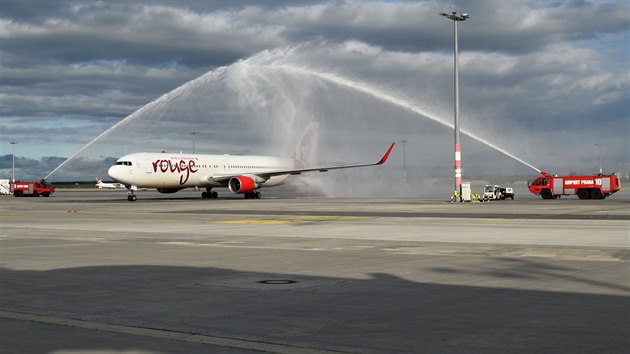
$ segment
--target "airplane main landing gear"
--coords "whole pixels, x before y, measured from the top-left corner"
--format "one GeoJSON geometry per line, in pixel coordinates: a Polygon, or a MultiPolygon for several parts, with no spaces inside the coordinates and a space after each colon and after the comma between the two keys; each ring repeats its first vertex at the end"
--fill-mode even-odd
{"type": "Polygon", "coordinates": [[[250,193],[245,193],[244,196],[245,199],[260,199],[261,197],[261,193],[259,192],[248,192],[250,193]]]}
{"type": "Polygon", "coordinates": [[[216,191],[212,191],[212,188],[206,188],[206,191],[202,192],[201,196],[202,196],[203,199],[214,199],[218,198],[218,194],[216,191]]]}

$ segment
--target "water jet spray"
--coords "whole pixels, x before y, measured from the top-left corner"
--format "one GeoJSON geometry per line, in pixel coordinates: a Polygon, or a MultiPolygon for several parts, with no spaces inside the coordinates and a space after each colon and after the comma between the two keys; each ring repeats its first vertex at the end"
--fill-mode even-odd
{"type": "MultiPolygon", "coordinates": [[[[409,102],[392,96],[379,89],[364,83],[347,79],[335,74],[324,73],[300,67],[296,67],[284,64],[282,65],[274,64],[274,65],[259,66],[260,69],[281,70],[291,71],[297,73],[314,76],[342,86],[350,88],[381,100],[401,107],[449,128],[454,129],[454,125],[436,116],[409,102]]],[[[471,132],[465,129],[461,129],[461,132],[471,138],[511,158],[540,173],[541,170],[529,163],[509,152],[471,132]]]]}
{"type": "MultiPolygon", "coordinates": [[[[375,99],[374,103],[385,102],[409,112],[410,125],[416,115],[452,129],[453,125],[424,108],[391,94],[386,88],[382,88],[337,74],[304,66],[279,62],[265,52],[250,59],[211,71],[165,94],[134,112],[105,131],[88,143],[48,174],[48,178],[99,142],[103,143],[111,137],[118,140],[112,142],[124,152],[124,144],[138,145],[145,149],[162,149],[162,142],[171,143],[166,137],[178,136],[170,131],[181,128],[181,138],[190,144],[190,124],[197,124],[211,132],[216,131],[216,139],[199,139],[197,149],[204,150],[203,144],[219,145],[218,152],[229,152],[243,150],[240,140],[247,139],[249,149],[258,149],[251,143],[256,139],[268,146],[273,141],[276,149],[281,144],[293,144],[292,130],[301,125],[296,119],[309,119],[314,111],[320,111],[317,105],[323,103],[334,109],[340,93],[346,92],[359,98],[363,95],[375,99]],[[331,95],[317,98],[320,92],[325,93],[333,87],[340,88],[342,92],[333,91],[331,95]],[[163,137],[158,148],[154,138],[158,136],[163,137]],[[135,140],[137,133],[152,140],[144,142],[141,135],[135,140]],[[244,123],[248,125],[249,129],[243,128],[244,123]],[[225,144],[232,147],[225,150],[225,144]]],[[[466,130],[462,130],[463,134],[535,170],[540,170],[509,152],[466,130]]],[[[369,176],[372,181],[378,177],[385,186],[390,181],[384,176],[369,176]]],[[[346,127],[356,133],[356,125],[346,127]]],[[[408,191],[400,191],[406,195],[408,191]]]]}

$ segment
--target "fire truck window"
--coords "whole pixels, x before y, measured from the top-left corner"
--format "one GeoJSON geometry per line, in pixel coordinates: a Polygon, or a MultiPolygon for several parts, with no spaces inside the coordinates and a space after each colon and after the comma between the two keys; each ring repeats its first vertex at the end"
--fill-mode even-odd
{"type": "Polygon", "coordinates": [[[542,180],[541,179],[537,179],[534,183],[535,186],[540,186],[542,180]]]}
{"type": "Polygon", "coordinates": [[[542,181],[542,185],[547,185],[548,181],[547,177],[546,179],[545,177],[542,181]]]}

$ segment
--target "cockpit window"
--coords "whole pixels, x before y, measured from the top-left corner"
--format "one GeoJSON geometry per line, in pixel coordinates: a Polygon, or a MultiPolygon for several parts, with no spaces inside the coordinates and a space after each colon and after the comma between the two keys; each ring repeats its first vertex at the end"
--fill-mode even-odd
{"type": "Polygon", "coordinates": [[[119,165],[132,166],[132,163],[129,161],[118,161],[117,160],[116,165],[119,165]]]}

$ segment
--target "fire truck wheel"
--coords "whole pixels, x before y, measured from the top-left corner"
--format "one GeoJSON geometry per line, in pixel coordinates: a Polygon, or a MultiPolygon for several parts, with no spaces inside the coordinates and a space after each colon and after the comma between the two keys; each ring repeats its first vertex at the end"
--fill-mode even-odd
{"type": "Polygon", "coordinates": [[[553,197],[552,193],[549,189],[545,189],[541,191],[541,195],[543,199],[552,199],[553,197]]]}
{"type": "Polygon", "coordinates": [[[598,189],[592,189],[590,193],[591,198],[594,199],[602,199],[602,194],[600,190],[598,189]]]}
{"type": "Polygon", "coordinates": [[[588,190],[584,189],[580,189],[577,194],[579,199],[588,199],[590,198],[590,194],[588,190]]]}

